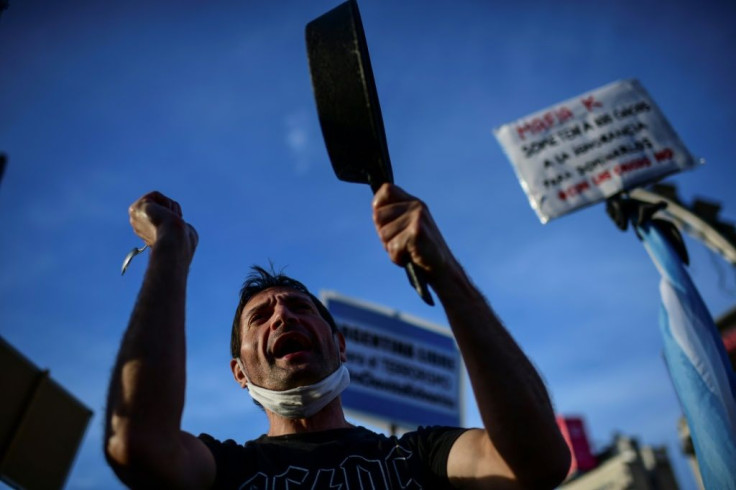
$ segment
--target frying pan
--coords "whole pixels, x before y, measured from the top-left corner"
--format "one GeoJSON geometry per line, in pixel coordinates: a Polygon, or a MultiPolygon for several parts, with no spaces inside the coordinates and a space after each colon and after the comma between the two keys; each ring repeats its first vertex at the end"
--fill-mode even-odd
{"type": "MultiPolygon", "coordinates": [[[[349,182],[369,184],[374,194],[383,183],[393,183],[393,175],[378,97],[371,67],[366,40],[356,0],[349,0],[306,24],[306,41],[311,78],[322,132],[333,169],[338,179],[349,182]]],[[[409,261],[405,267],[410,282],[425,302],[430,305],[434,304],[422,271],[409,261]]]]}

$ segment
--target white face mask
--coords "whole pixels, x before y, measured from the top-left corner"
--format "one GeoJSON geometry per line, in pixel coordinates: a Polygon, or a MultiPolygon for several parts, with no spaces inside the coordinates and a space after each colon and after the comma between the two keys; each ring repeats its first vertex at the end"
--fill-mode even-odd
{"type": "Polygon", "coordinates": [[[331,374],[317,383],[282,391],[275,391],[257,386],[248,378],[242,360],[235,358],[248,383],[247,386],[250,396],[270,411],[287,418],[306,418],[315,414],[342,393],[350,382],[350,377],[347,369],[343,363],[331,374]]]}

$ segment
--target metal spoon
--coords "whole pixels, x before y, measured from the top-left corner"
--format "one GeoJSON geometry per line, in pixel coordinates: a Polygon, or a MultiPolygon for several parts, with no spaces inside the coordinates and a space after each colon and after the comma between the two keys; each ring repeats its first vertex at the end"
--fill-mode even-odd
{"type": "Polygon", "coordinates": [[[147,249],[148,245],[147,244],[140,248],[135,247],[127,254],[123,262],[121,270],[121,275],[124,275],[125,272],[130,263],[135,256],[141,253],[147,249]]]}

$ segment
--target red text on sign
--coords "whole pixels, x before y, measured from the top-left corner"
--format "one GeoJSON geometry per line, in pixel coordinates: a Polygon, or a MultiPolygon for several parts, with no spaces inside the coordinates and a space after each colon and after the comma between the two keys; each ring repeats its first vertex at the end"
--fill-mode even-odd
{"type": "Polygon", "coordinates": [[[572,118],[573,114],[570,110],[565,107],[561,107],[547,112],[540,116],[524,122],[520,125],[516,126],[517,133],[522,140],[524,140],[528,134],[535,135],[547,130],[572,118]]]}
{"type": "Polygon", "coordinates": [[[596,185],[600,185],[604,182],[611,179],[611,175],[609,170],[606,170],[602,172],[593,177],[593,183],[596,185]]]}
{"type": "Polygon", "coordinates": [[[655,153],[655,159],[659,162],[666,160],[672,159],[674,157],[674,153],[670,148],[666,148],[663,150],[655,153]]]}
{"type": "Polygon", "coordinates": [[[558,197],[562,200],[566,200],[567,198],[575,196],[591,188],[588,180],[583,180],[563,190],[559,190],[558,197]]]}
{"type": "Polygon", "coordinates": [[[590,97],[585,97],[581,100],[583,104],[588,111],[592,111],[594,107],[602,107],[602,103],[594,99],[594,96],[588,96],[590,97]]]}
{"type": "Polygon", "coordinates": [[[651,166],[651,162],[648,157],[637,158],[637,159],[622,163],[615,166],[613,168],[614,173],[618,176],[637,170],[651,166]]]}

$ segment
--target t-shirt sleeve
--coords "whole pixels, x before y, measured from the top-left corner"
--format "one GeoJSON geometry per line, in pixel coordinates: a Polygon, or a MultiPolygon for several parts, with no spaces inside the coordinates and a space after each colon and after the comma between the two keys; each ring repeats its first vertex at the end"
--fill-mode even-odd
{"type": "Polygon", "coordinates": [[[431,427],[419,427],[416,431],[403,436],[415,438],[414,445],[420,458],[424,463],[432,474],[442,478],[445,482],[447,478],[447,462],[451,448],[460,435],[461,435],[469,429],[453,427],[445,427],[433,426],[431,427]]]}
{"type": "Polygon", "coordinates": [[[215,481],[212,488],[217,489],[228,488],[232,487],[234,481],[237,481],[239,475],[233,473],[244,470],[244,462],[249,460],[245,454],[248,450],[243,446],[231,439],[220,441],[208,434],[202,433],[197,437],[208,447],[214,458],[216,465],[216,474],[215,481]]]}

